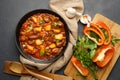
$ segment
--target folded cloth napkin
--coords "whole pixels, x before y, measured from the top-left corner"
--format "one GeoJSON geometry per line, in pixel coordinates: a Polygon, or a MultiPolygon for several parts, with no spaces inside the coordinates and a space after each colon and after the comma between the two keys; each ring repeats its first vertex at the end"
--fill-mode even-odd
{"type": "MultiPolygon", "coordinates": [[[[51,10],[52,10],[62,16],[66,22],[68,26],[70,31],[70,36],[69,34],[70,40],[68,44],[68,46],[65,51],[63,57],[62,55],[59,59],[52,63],[36,63],[29,60],[28,60],[22,56],[20,56],[20,60],[22,63],[37,67],[39,71],[40,70],[41,70],[45,72],[50,72],[54,73],[58,70],[62,68],[70,59],[73,53],[73,46],[76,42],[78,34],[78,21],[80,17],[81,16],[76,16],[78,15],[74,16],[76,17],[70,18],[67,17],[65,11],[66,13],[67,8],[71,7],[75,9],[76,9],[77,12],[83,13],[84,8],[83,4],[83,0],[50,0],[50,6],[51,10]]],[[[30,76],[23,76],[19,79],[22,80],[38,80],[30,76]]]]}

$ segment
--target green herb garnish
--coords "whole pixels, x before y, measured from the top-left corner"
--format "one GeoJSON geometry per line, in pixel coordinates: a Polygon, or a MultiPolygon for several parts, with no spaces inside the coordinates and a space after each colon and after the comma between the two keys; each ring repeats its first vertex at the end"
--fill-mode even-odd
{"type": "Polygon", "coordinates": [[[45,53],[48,53],[48,49],[45,49],[45,53]]]}
{"type": "Polygon", "coordinates": [[[55,27],[58,25],[56,24],[58,23],[54,22],[51,24],[55,27]]]}
{"type": "Polygon", "coordinates": [[[94,55],[96,51],[97,45],[96,43],[91,40],[87,37],[85,36],[81,37],[79,36],[75,46],[74,47],[74,55],[77,59],[81,61],[82,65],[86,66],[89,70],[89,71],[93,73],[90,73],[93,75],[94,79],[98,79],[97,78],[95,73],[98,69],[97,65],[94,64],[92,60],[92,58],[94,55]]]}
{"type": "Polygon", "coordinates": [[[32,30],[33,28],[31,24],[30,26],[28,26],[27,30],[28,28],[28,30],[32,30]]]}
{"type": "Polygon", "coordinates": [[[57,43],[59,43],[61,41],[57,39],[56,42],[57,43]]]}
{"type": "Polygon", "coordinates": [[[120,41],[120,39],[116,38],[117,37],[112,35],[112,38],[111,43],[114,47],[115,45],[118,41],[120,41]]]}
{"type": "Polygon", "coordinates": [[[40,56],[44,56],[45,52],[40,52],[40,56]]]}
{"type": "Polygon", "coordinates": [[[90,34],[90,36],[94,38],[98,41],[100,38],[96,33],[91,31],[90,34]]]}
{"type": "Polygon", "coordinates": [[[41,40],[43,44],[44,41],[44,37],[43,36],[41,40]]]}
{"type": "Polygon", "coordinates": [[[105,39],[108,39],[108,34],[106,30],[102,28],[103,29],[101,29],[105,37],[105,39]]]}
{"type": "Polygon", "coordinates": [[[40,20],[39,23],[40,24],[44,23],[44,20],[40,20]]]}

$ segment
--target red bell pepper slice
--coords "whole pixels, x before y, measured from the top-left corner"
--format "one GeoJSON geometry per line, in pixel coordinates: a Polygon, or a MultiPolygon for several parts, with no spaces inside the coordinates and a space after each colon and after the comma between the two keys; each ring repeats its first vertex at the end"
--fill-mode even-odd
{"type": "Polygon", "coordinates": [[[103,22],[100,21],[96,23],[97,24],[92,23],[91,22],[90,27],[85,26],[84,30],[84,34],[98,45],[100,45],[98,46],[105,44],[103,45],[107,45],[111,42],[112,38],[110,28],[103,22]],[[93,37],[90,36],[90,33],[91,31],[98,35],[100,39],[98,41],[93,37]],[[106,38],[104,33],[106,33],[101,30],[104,29],[107,33],[107,38],[106,38]]]}
{"type": "Polygon", "coordinates": [[[95,55],[92,60],[94,61],[92,62],[96,62],[96,64],[100,67],[104,67],[109,63],[113,56],[115,51],[114,47],[110,45],[104,45],[99,48],[98,49],[95,55]],[[99,60],[100,59],[102,60],[99,60]]]}
{"type": "Polygon", "coordinates": [[[105,40],[105,37],[103,33],[99,27],[99,25],[92,23],[91,22],[90,27],[85,26],[84,31],[83,29],[84,34],[98,45],[99,45],[99,46],[103,44],[105,40]],[[100,37],[98,41],[97,40],[96,38],[90,36],[90,33],[91,31],[95,33],[100,37]]]}
{"type": "Polygon", "coordinates": [[[95,23],[98,24],[100,28],[102,28],[106,30],[108,37],[109,38],[105,39],[104,45],[108,45],[111,41],[112,38],[110,28],[103,22],[99,22],[95,23]]]}
{"type": "Polygon", "coordinates": [[[80,61],[76,58],[73,56],[71,59],[71,61],[76,68],[82,75],[83,76],[88,76],[89,72],[89,70],[85,67],[84,67],[80,61]]]}

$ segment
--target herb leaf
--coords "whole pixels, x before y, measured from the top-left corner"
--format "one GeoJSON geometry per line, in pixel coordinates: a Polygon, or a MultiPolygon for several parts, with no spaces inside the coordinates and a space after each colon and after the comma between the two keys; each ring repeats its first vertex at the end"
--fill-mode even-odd
{"type": "Polygon", "coordinates": [[[44,42],[44,37],[42,37],[41,41],[44,42]]]}
{"type": "Polygon", "coordinates": [[[40,24],[44,23],[44,20],[40,20],[39,23],[40,24]]]}
{"type": "Polygon", "coordinates": [[[54,22],[51,24],[55,27],[58,25],[56,24],[58,23],[54,22]]]}
{"type": "Polygon", "coordinates": [[[112,35],[112,38],[111,43],[114,47],[115,45],[118,41],[120,41],[120,39],[116,38],[117,37],[112,35]]]}
{"type": "Polygon", "coordinates": [[[40,56],[44,56],[45,52],[40,52],[40,56]]]}
{"type": "Polygon", "coordinates": [[[92,59],[96,51],[97,45],[96,43],[91,40],[86,36],[81,37],[79,36],[75,46],[74,47],[74,55],[80,62],[81,60],[82,65],[87,67],[91,72],[92,70],[92,74],[95,80],[97,78],[95,72],[98,68],[97,65],[95,65],[92,61],[92,59]]]}

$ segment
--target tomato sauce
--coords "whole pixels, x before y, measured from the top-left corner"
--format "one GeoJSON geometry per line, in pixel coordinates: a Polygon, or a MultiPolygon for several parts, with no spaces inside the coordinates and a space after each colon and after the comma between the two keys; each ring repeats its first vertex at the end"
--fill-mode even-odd
{"type": "Polygon", "coordinates": [[[60,21],[59,17],[57,17],[51,14],[45,13],[38,13],[30,17],[23,23],[21,28],[20,31],[19,42],[20,40],[20,45],[22,49],[25,53],[26,54],[28,54],[36,58],[41,59],[48,59],[53,58],[57,55],[59,55],[59,54],[64,46],[65,46],[66,42],[66,36],[63,22],[60,21]]]}

